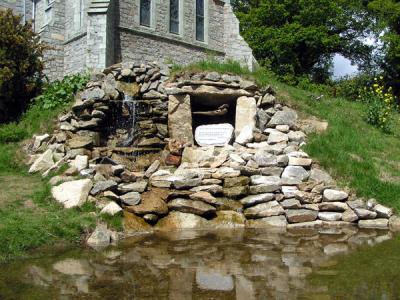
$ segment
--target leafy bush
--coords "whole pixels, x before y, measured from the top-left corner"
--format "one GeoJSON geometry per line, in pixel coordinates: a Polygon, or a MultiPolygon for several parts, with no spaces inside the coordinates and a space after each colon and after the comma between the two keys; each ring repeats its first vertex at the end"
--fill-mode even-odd
{"type": "Polygon", "coordinates": [[[0,123],[11,121],[18,117],[26,108],[31,99],[35,96],[40,89],[42,77],[43,65],[42,59],[45,46],[39,41],[39,37],[33,32],[31,24],[22,24],[20,16],[14,16],[11,10],[0,10],[0,109],[0,123]]]}
{"type": "Polygon", "coordinates": [[[35,103],[40,106],[44,109],[52,109],[59,106],[62,106],[69,103],[73,100],[74,94],[85,86],[89,78],[88,75],[75,74],[75,75],[65,76],[61,81],[57,80],[46,86],[42,94],[35,98],[35,103]]]}
{"type": "Polygon", "coordinates": [[[4,143],[17,142],[22,140],[26,137],[27,133],[26,129],[22,127],[15,123],[11,123],[0,127],[0,143],[4,143]]]}
{"type": "Polygon", "coordinates": [[[390,86],[387,90],[383,83],[383,77],[375,78],[373,82],[370,86],[364,88],[361,92],[359,96],[360,100],[367,103],[368,106],[367,111],[365,118],[368,123],[379,128],[385,132],[390,133],[391,129],[393,114],[396,105],[395,103],[395,99],[392,92],[392,88],[390,86]]]}
{"type": "Polygon", "coordinates": [[[361,74],[353,77],[345,77],[335,81],[333,91],[333,96],[342,97],[351,100],[359,100],[360,92],[361,91],[360,87],[366,86],[374,80],[370,75],[365,74],[361,74]]]}

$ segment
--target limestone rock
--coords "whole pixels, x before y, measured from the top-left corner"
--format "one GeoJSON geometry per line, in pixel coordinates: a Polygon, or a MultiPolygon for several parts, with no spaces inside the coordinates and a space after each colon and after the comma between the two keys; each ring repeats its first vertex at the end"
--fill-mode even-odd
{"type": "Polygon", "coordinates": [[[236,136],[235,142],[239,144],[244,145],[253,141],[254,137],[253,132],[253,125],[247,125],[245,126],[244,126],[237,137],[236,136]]]}
{"type": "Polygon", "coordinates": [[[108,180],[104,181],[99,181],[95,183],[91,191],[90,192],[91,195],[96,195],[103,192],[113,190],[115,190],[117,186],[117,184],[115,181],[111,180],[108,180]]]}
{"type": "Polygon", "coordinates": [[[212,177],[216,179],[220,179],[236,177],[240,176],[240,171],[234,169],[229,167],[221,167],[223,168],[219,168],[216,172],[212,174],[212,177]]]}
{"type": "Polygon", "coordinates": [[[276,112],[268,124],[269,126],[286,125],[293,127],[295,124],[297,120],[297,114],[294,110],[288,109],[287,109],[280,111],[276,112]]]}
{"type": "Polygon", "coordinates": [[[90,191],[92,187],[93,183],[90,179],[80,179],[82,180],[77,180],[63,183],[57,186],[53,187],[51,192],[53,197],[56,201],[61,203],[66,208],[70,208],[80,206],[86,202],[90,191]]]}
{"type": "Polygon", "coordinates": [[[341,213],[333,212],[320,212],[318,213],[318,217],[320,220],[327,221],[340,221],[342,219],[342,215],[341,213]]]}
{"type": "Polygon", "coordinates": [[[266,150],[261,148],[257,150],[253,158],[256,163],[261,167],[266,167],[277,166],[277,157],[266,150]]]}
{"type": "Polygon", "coordinates": [[[248,177],[244,176],[238,176],[240,177],[225,178],[224,181],[224,188],[227,188],[239,186],[244,186],[249,185],[250,181],[248,177]]]}
{"type": "Polygon", "coordinates": [[[269,193],[277,191],[282,187],[279,184],[271,182],[271,183],[257,185],[255,186],[250,186],[250,194],[255,195],[265,193],[269,193]]]}
{"type": "Polygon", "coordinates": [[[398,232],[400,231],[400,217],[398,216],[392,216],[389,220],[389,226],[391,231],[398,232]]]}
{"type": "Polygon", "coordinates": [[[371,211],[367,209],[359,208],[355,208],[354,211],[356,213],[360,220],[373,219],[375,219],[377,217],[377,213],[373,211],[371,211]]]}
{"type": "Polygon", "coordinates": [[[217,199],[208,192],[204,191],[200,191],[190,195],[190,199],[197,201],[202,201],[209,204],[215,205],[218,203],[217,199]]]}
{"type": "Polygon", "coordinates": [[[296,209],[301,208],[301,205],[299,200],[292,198],[291,199],[287,199],[281,202],[280,203],[284,209],[296,209]]]}
{"type": "Polygon", "coordinates": [[[240,202],[245,206],[243,207],[248,207],[253,206],[258,204],[267,202],[271,201],[275,198],[274,194],[270,193],[262,193],[264,194],[260,194],[248,196],[240,200],[240,202]]]}
{"type": "Polygon", "coordinates": [[[330,189],[325,189],[323,195],[323,201],[331,202],[338,201],[345,201],[348,197],[348,193],[342,191],[330,189]]]}
{"type": "Polygon", "coordinates": [[[185,147],[183,152],[182,155],[182,162],[195,163],[199,163],[205,161],[211,161],[214,157],[214,147],[203,147],[199,148],[191,147],[185,147]]]}
{"type": "Polygon", "coordinates": [[[205,191],[209,192],[214,195],[222,193],[223,189],[220,185],[212,184],[214,185],[207,185],[195,187],[190,190],[190,191],[194,192],[205,191]]]}
{"type": "Polygon", "coordinates": [[[129,183],[120,184],[118,187],[118,191],[119,191],[122,193],[130,192],[134,192],[143,193],[146,189],[148,185],[148,182],[145,180],[140,180],[135,182],[129,183]]]}
{"type": "Polygon", "coordinates": [[[262,185],[260,184],[269,185],[281,185],[281,181],[279,177],[277,176],[271,176],[253,175],[255,176],[251,176],[250,180],[252,185],[262,185]]]}
{"type": "Polygon", "coordinates": [[[380,218],[390,218],[393,214],[393,210],[390,208],[384,206],[380,204],[378,204],[374,206],[373,210],[377,213],[377,217],[380,218]]]}
{"type": "Polygon", "coordinates": [[[281,177],[283,182],[287,184],[299,184],[304,181],[308,179],[309,175],[309,174],[303,167],[299,166],[289,166],[284,169],[284,170],[281,177]]]}
{"type": "Polygon", "coordinates": [[[181,142],[184,144],[187,143],[193,144],[192,119],[191,103],[189,95],[170,95],[168,103],[168,129],[170,137],[171,138],[181,142]]]}
{"type": "Polygon", "coordinates": [[[157,171],[160,165],[160,161],[159,160],[155,160],[148,168],[145,173],[145,177],[149,178],[151,175],[157,171]]]}
{"type": "Polygon", "coordinates": [[[137,192],[130,192],[121,196],[120,197],[123,203],[130,206],[137,205],[140,203],[141,199],[141,195],[137,192]]]}
{"type": "Polygon", "coordinates": [[[310,181],[321,182],[327,184],[333,184],[334,182],[334,181],[330,175],[326,172],[320,169],[314,168],[312,168],[310,174],[310,181]]]}
{"type": "Polygon", "coordinates": [[[236,113],[235,128],[235,135],[238,136],[244,128],[244,127],[249,126],[252,130],[255,128],[256,124],[256,118],[257,108],[256,101],[254,98],[248,97],[239,97],[237,100],[236,108],[237,114],[236,113]]]}
{"type": "Polygon", "coordinates": [[[388,229],[389,227],[389,223],[388,219],[384,218],[379,218],[381,219],[365,220],[361,220],[358,222],[358,226],[361,228],[380,229],[388,229]]]}
{"type": "Polygon", "coordinates": [[[281,205],[276,201],[270,201],[270,202],[258,204],[249,208],[245,209],[244,213],[246,217],[246,218],[253,219],[268,217],[272,216],[283,215],[285,212],[281,205]]]}
{"type": "Polygon", "coordinates": [[[315,221],[316,220],[318,216],[318,212],[312,210],[302,209],[288,209],[290,210],[286,210],[286,216],[289,223],[298,223],[315,221]]]}
{"type": "Polygon", "coordinates": [[[351,209],[348,209],[344,211],[342,215],[342,220],[346,222],[354,222],[358,220],[359,219],[356,213],[351,209]]]}
{"type": "Polygon", "coordinates": [[[114,202],[109,202],[100,212],[100,214],[107,214],[112,216],[122,211],[122,209],[119,205],[114,202]]]}
{"type": "Polygon", "coordinates": [[[78,135],[68,140],[67,144],[70,149],[91,148],[94,144],[94,140],[93,137],[89,136],[78,136],[78,135]]]}
{"type": "Polygon", "coordinates": [[[173,200],[168,203],[168,207],[172,210],[179,211],[185,213],[189,213],[198,215],[202,216],[204,215],[208,215],[213,213],[217,210],[212,206],[201,201],[196,201],[179,198],[173,200]]]}
{"type": "Polygon", "coordinates": [[[349,209],[349,207],[346,203],[340,202],[323,202],[319,204],[319,209],[322,211],[330,211],[339,212],[343,212],[349,209]]]}
{"type": "Polygon", "coordinates": [[[206,220],[201,217],[194,214],[189,213],[185,213],[177,211],[172,211],[165,217],[159,220],[156,225],[156,229],[162,231],[170,231],[186,229],[198,229],[204,227],[206,220]]]}
{"type": "Polygon", "coordinates": [[[205,271],[200,269],[196,271],[196,283],[199,288],[203,290],[228,292],[234,290],[234,283],[233,279],[231,275],[226,275],[212,271],[205,271]]]}
{"type": "Polygon", "coordinates": [[[289,157],[289,166],[295,166],[310,167],[312,163],[312,159],[307,158],[303,158],[289,157]]]}
{"type": "Polygon", "coordinates": [[[247,186],[235,186],[237,187],[224,188],[223,191],[224,196],[229,197],[227,198],[237,199],[244,196],[248,195],[249,191],[249,187],[247,186]]]}
{"type": "Polygon", "coordinates": [[[274,130],[269,134],[268,139],[268,143],[271,144],[275,144],[283,142],[287,142],[289,140],[288,135],[285,134],[277,130],[274,130]]]}
{"type": "Polygon", "coordinates": [[[29,173],[43,172],[47,170],[53,166],[54,164],[53,158],[53,154],[52,150],[48,149],[42,154],[38,157],[32,165],[29,170],[29,173]]]}

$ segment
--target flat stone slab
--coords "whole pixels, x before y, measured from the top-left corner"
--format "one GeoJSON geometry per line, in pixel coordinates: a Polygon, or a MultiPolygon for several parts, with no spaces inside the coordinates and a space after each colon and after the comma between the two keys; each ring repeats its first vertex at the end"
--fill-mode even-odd
{"type": "Polygon", "coordinates": [[[233,135],[234,129],[232,125],[228,123],[221,123],[223,124],[218,124],[204,125],[198,126],[195,131],[195,140],[199,146],[223,146],[228,144],[231,140],[233,135]]]}

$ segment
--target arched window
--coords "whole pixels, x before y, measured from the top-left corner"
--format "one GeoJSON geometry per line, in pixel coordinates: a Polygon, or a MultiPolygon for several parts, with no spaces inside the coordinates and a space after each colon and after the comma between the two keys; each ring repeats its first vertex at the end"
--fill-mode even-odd
{"type": "Polygon", "coordinates": [[[204,25],[205,27],[204,18],[205,13],[204,4],[204,0],[196,0],[196,40],[204,42],[205,40],[204,35],[205,37],[204,30],[205,32],[204,25]]]}
{"type": "Polygon", "coordinates": [[[140,0],[140,25],[150,27],[151,25],[151,0],[140,0]]]}
{"type": "Polygon", "coordinates": [[[170,0],[170,32],[175,34],[179,34],[180,10],[180,0],[170,0]]]}

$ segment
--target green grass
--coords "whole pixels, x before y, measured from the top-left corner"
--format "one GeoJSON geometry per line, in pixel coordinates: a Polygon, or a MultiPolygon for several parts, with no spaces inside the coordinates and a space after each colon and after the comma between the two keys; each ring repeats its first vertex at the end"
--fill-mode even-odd
{"type": "Polygon", "coordinates": [[[278,100],[289,104],[299,112],[302,117],[313,116],[329,121],[329,129],[325,134],[309,136],[308,143],[304,149],[328,171],[332,174],[341,186],[348,186],[360,196],[367,198],[376,198],[379,202],[391,206],[400,212],[400,114],[395,115],[393,134],[386,134],[365,122],[363,118],[366,110],[365,104],[338,98],[325,97],[320,101],[316,101],[313,93],[281,83],[270,73],[260,68],[253,73],[234,62],[220,63],[214,59],[197,63],[184,67],[174,66],[174,73],[198,71],[217,71],[222,73],[243,74],[247,77],[251,77],[261,86],[272,85],[276,91],[278,100]]]}

